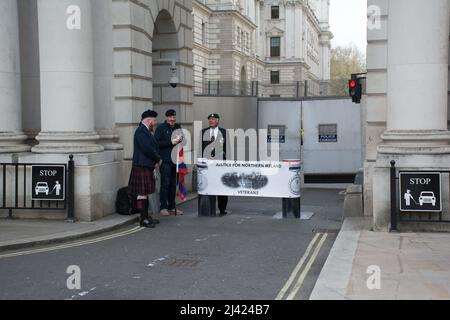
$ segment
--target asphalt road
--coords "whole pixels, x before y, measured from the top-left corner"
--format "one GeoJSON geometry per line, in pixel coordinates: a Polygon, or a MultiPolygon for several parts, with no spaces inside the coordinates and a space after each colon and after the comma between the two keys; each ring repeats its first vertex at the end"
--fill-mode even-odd
{"type": "MultiPolygon", "coordinates": [[[[307,299],[311,292],[341,225],[343,198],[342,190],[305,189],[302,198],[302,212],[315,212],[311,220],[277,219],[273,216],[281,210],[281,199],[239,198],[230,198],[229,205],[230,214],[226,217],[202,218],[197,217],[197,201],[192,201],[179,207],[186,212],[183,216],[164,217],[155,229],[140,229],[134,226],[122,231],[132,230],[127,234],[98,241],[98,237],[86,244],[72,247],[65,245],[61,249],[8,257],[0,256],[0,299],[95,299],[240,300],[307,299]],[[66,284],[71,274],[66,273],[69,266],[79,266],[81,289],[70,290],[66,284]]],[[[71,277],[69,283],[76,284],[71,277]]]]}

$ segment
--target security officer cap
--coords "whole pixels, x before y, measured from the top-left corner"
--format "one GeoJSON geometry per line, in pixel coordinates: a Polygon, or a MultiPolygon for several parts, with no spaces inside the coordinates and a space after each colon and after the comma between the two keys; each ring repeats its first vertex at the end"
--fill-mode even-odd
{"type": "Polygon", "coordinates": [[[158,115],[158,113],[152,110],[149,110],[145,111],[142,115],[142,120],[146,118],[156,118],[158,115]]]}
{"type": "Polygon", "coordinates": [[[220,119],[220,118],[219,114],[215,113],[213,113],[208,116],[208,120],[211,118],[220,119]]]}
{"type": "Polygon", "coordinates": [[[175,116],[176,116],[176,111],[172,109],[168,110],[167,110],[165,114],[166,117],[175,116]]]}

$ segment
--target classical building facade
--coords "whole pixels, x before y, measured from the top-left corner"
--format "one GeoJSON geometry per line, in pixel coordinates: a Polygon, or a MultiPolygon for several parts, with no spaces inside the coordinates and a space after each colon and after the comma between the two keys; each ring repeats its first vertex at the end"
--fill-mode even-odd
{"type": "MultiPolygon", "coordinates": [[[[450,142],[448,102],[449,94],[448,78],[449,70],[449,0],[368,0],[369,16],[367,58],[367,95],[363,104],[365,112],[365,141],[366,149],[364,170],[365,174],[364,188],[365,216],[373,216],[374,230],[388,230],[390,223],[390,162],[394,159],[399,170],[450,170],[450,142]]],[[[444,216],[448,217],[449,206],[448,195],[448,182],[442,179],[442,190],[444,216]]]]}
{"type": "Polygon", "coordinates": [[[329,90],[330,68],[330,41],[333,37],[329,27],[329,0],[239,0],[194,0],[193,8],[194,22],[194,81],[196,94],[219,94],[273,96],[289,97],[305,95],[305,80],[308,95],[327,95],[329,90]]]}
{"type": "Polygon", "coordinates": [[[0,162],[43,163],[66,163],[70,154],[75,154],[76,172],[75,194],[76,217],[81,220],[94,220],[114,212],[114,205],[117,189],[127,184],[133,147],[133,133],[143,111],[152,108],[162,113],[169,107],[177,110],[180,122],[189,130],[193,121],[193,65],[192,0],[1,0],[0,8],[0,162]],[[172,63],[176,65],[179,83],[176,89],[171,88],[168,83],[172,63]]]}

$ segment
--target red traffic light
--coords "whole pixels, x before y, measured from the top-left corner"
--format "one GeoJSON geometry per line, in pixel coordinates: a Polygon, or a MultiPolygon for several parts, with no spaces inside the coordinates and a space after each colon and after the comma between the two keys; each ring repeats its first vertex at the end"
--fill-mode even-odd
{"type": "Polygon", "coordinates": [[[358,83],[354,80],[349,80],[348,85],[349,83],[349,88],[356,88],[357,84],[358,83]]]}

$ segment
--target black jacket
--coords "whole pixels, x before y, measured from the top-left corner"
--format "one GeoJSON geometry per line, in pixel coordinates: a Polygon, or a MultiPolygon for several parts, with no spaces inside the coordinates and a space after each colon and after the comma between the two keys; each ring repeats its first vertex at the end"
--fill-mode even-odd
{"type": "Polygon", "coordinates": [[[139,126],[135,132],[134,137],[133,166],[154,168],[156,164],[160,161],[160,157],[158,149],[158,145],[153,135],[147,128],[144,124],[140,123],[139,126]]]}
{"type": "Polygon", "coordinates": [[[206,128],[202,130],[201,134],[202,156],[204,158],[211,158],[212,150],[216,151],[214,159],[221,160],[226,160],[227,146],[227,134],[226,129],[219,127],[219,130],[217,138],[214,142],[216,148],[208,148],[211,150],[205,152],[206,147],[210,145],[211,143],[209,131],[212,128],[206,128]]]}
{"type": "Polygon", "coordinates": [[[159,148],[159,152],[163,161],[164,162],[168,162],[173,163],[171,157],[172,151],[175,146],[172,143],[172,136],[173,132],[181,128],[180,124],[175,123],[174,129],[166,122],[164,123],[158,126],[155,132],[155,139],[157,140],[159,148]]]}

